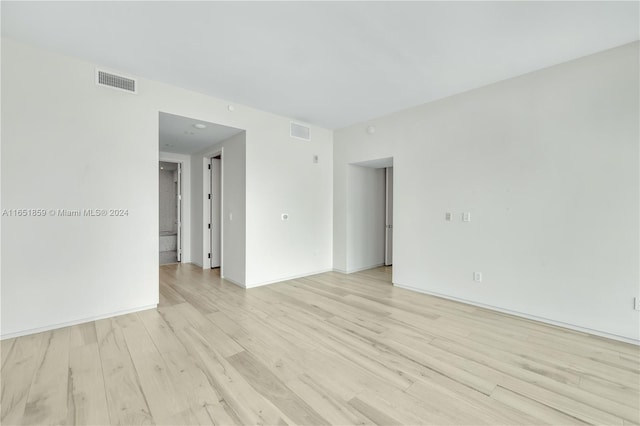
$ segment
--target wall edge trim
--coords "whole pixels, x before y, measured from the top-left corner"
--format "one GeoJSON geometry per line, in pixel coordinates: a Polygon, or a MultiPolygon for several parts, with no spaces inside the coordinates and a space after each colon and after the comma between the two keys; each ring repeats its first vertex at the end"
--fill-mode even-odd
{"type": "Polygon", "coordinates": [[[635,339],[606,332],[592,329],[580,326],[520,312],[494,306],[471,301],[447,295],[397,283],[393,283],[394,286],[407,290],[425,294],[450,300],[487,309],[493,311],[509,314],[518,317],[538,322],[592,335],[635,345],[640,347],[640,339],[635,339]]]}
{"type": "Polygon", "coordinates": [[[72,326],[98,320],[104,319],[151,309],[156,309],[158,305],[156,302],[156,304],[146,305],[128,309],[102,314],[95,316],[87,317],[61,323],[28,329],[15,332],[0,334],[0,340],[1,340],[19,337],[38,333],[72,326]]]}

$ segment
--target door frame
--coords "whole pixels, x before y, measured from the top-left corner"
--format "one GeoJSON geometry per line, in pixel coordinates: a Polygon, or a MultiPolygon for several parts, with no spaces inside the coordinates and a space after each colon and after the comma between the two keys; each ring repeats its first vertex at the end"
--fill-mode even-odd
{"type": "Polygon", "coordinates": [[[222,209],[223,205],[222,188],[222,155],[210,157],[210,191],[211,195],[210,204],[210,219],[209,223],[211,224],[209,232],[210,242],[210,265],[211,269],[218,268],[222,269],[222,240],[223,236],[222,225],[222,209]],[[217,161],[217,167],[213,166],[217,161]]]}
{"type": "Polygon", "coordinates": [[[202,194],[203,204],[202,230],[203,252],[202,264],[203,269],[211,269],[211,259],[208,254],[212,253],[211,248],[212,234],[209,225],[211,222],[211,213],[212,205],[214,200],[208,197],[211,192],[211,171],[210,167],[212,158],[220,156],[220,207],[220,221],[219,225],[220,233],[220,276],[224,277],[224,235],[223,216],[222,214],[224,206],[224,146],[219,149],[206,154],[202,159],[203,163],[203,190],[202,194]]]}
{"type": "MultiPolygon", "coordinates": [[[[175,163],[180,164],[181,170],[181,230],[180,243],[182,250],[180,263],[191,263],[191,221],[191,208],[190,204],[191,184],[191,171],[190,156],[186,155],[164,152],[160,151],[158,160],[156,164],[163,162],[175,163]]],[[[159,221],[159,203],[156,217],[159,221]]],[[[158,233],[158,248],[159,246],[159,231],[158,233]]],[[[155,227],[159,230],[159,225],[155,227]]]]}
{"type": "Polygon", "coordinates": [[[385,266],[391,266],[393,263],[393,195],[394,191],[393,182],[394,182],[393,175],[393,166],[385,167],[385,262],[385,266]]]}
{"type": "Polygon", "coordinates": [[[176,239],[176,256],[178,263],[181,263],[183,246],[182,248],[182,186],[181,182],[182,178],[182,163],[177,163],[176,178],[175,182],[176,184],[176,220],[177,224],[176,228],[177,232],[176,239]]]}

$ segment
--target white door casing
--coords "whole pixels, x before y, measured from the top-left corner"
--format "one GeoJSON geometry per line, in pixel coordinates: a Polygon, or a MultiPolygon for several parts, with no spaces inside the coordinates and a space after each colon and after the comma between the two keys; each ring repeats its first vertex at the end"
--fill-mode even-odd
{"type": "Polygon", "coordinates": [[[176,204],[177,208],[176,215],[176,251],[177,261],[181,263],[182,253],[182,244],[181,240],[182,230],[182,199],[181,180],[181,176],[182,172],[180,163],[177,163],[176,178],[176,204]]]}
{"type": "Polygon", "coordinates": [[[210,268],[216,268],[221,266],[221,158],[211,158],[211,183],[210,192],[211,196],[210,215],[210,251],[211,255],[210,260],[210,268]]]}
{"type": "Polygon", "coordinates": [[[386,202],[385,227],[385,265],[387,266],[392,265],[393,239],[393,167],[388,167],[385,169],[386,179],[386,192],[385,196],[386,202]]]}

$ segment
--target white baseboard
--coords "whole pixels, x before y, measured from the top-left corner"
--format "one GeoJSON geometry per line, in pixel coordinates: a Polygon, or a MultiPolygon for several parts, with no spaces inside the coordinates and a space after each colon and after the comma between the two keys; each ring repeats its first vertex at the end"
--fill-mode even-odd
{"type": "Polygon", "coordinates": [[[247,288],[245,285],[239,282],[229,278],[223,276],[220,278],[231,283],[242,288],[247,288]]]}
{"type": "Polygon", "coordinates": [[[408,290],[430,295],[470,305],[476,306],[495,311],[508,314],[535,321],[566,328],[572,330],[607,338],[640,346],[640,340],[591,329],[550,319],[527,314],[520,312],[484,304],[471,301],[443,294],[400,284],[393,283],[394,286],[408,290]]]}
{"type": "Polygon", "coordinates": [[[335,272],[337,272],[345,274],[349,274],[363,271],[380,267],[385,265],[384,263],[381,263],[377,264],[348,270],[344,270],[336,268],[332,269],[335,272]]]}
{"type": "Polygon", "coordinates": [[[75,320],[62,323],[15,332],[3,334],[0,335],[0,340],[18,337],[38,333],[66,327],[103,319],[151,309],[157,309],[157,304],[143,306],[99,315],[75,320]]]}
{"type": "Polygon", "coordinates": [[[276,283],[295,279],[300,278],[306,277],[323,273],[332,271],[331,267],[326,269],[320,270],[292,276],[283,277],[275,280],[268,281],[257,283],[250,284],[243,287],[248,289],[276,283]]]}

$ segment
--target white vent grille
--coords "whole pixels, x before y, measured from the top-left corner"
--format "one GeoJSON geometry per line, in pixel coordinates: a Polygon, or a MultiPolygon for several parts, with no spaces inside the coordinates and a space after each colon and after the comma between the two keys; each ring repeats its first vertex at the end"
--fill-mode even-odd
{"type": "Polygon", "coordinates": [[[291,121],[290,130],[290,135],[291,137],[307,141],[310,141],[310,128],[306,126],[292,122],[291,121]]]}
{"type": "Polygon", "coordinates": [[[137,93],[137,81],[131,78],[115,74],[98,69],[96,71],[96,82],[98,85],[112,88],[124,91],[131,93],[137,93]]]}

